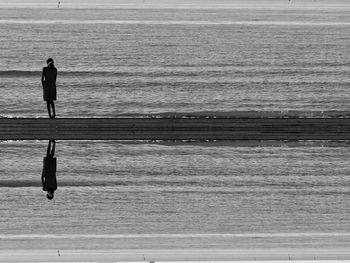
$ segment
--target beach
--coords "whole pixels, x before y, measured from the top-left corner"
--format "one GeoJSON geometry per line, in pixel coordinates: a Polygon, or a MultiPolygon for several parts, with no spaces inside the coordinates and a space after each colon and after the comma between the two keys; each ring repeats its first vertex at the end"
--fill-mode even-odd
{"type": "Polygon", "coordinates": [[[350,78],[350,7],[348,1],[286,1],[242,2],[233,7],[228,1],[198,5],[200,0],[190,3],[150,2],[151,0],[121,4],[84,1],[54,3],[38,0],[31,5],[18,0],[0,3],[0,38],[2,42],[0,66],[0,262],[225,262],[238,261],[246,263],[257,262],[350,262],[350,165],[350,120],[349,88],[350,78]],[[46,59],[53,57],[58,70],[57,83],[56,119],[48,119],[40,78],[46,59]],[[55,140],[55,177],[58,187],[52,200],[48,200],[43,189],[43,177],[49,140],[55,140]]]}
{"type": "Polygon", "coordinates": [[[319,9],[320,2],[308,1],[315,8],[295,8],[286,1],[283,9],[272,6],[263,8],[140,8],[76,8],[29,8],[0,8],[0,28],[3,33],[4,49],[0,61],[1,95],[0,100],[1,109],[0,115],[4,117],[24,117],[31,118],[46,117],[45,104],[42,99],[41,72],[47,58],[53,56],[58,72],[57,85],[58,89],[56,106],[58,118],[93,118],[191,116],[266,117],[277,116],[313,117],[331,116],[348,117],[350,111],[348,90],[350,65],[348,47],[349,40],[350,9],[343,6],[319,9]]]}
{"type": "Polygon", "coordinates": [[[275,250],[287,250],[292,248],[296,250],[346,250],[350,243],[348,215],[349,211],[349,165],[350,152],[347,142],[308,141],[302,142],[254,142],[250,144],[239,142],[198,142],[98,141],[56,141],[57,175],[58,188],[52,201],[47,200],[41,186],[41,174],[48,141],[6,141],[0,143],[0,160],[2,172],[0,184],[0,199],[5,201],[0,206],[2,213],[0,247],[5,250],[17,249],[34,250],[40,248],[44,250],[96,250],[128,250],[132,249],[167,250],[275,250]]]}
{"type": "Polygon", "coordinates": [[[34,250],[27,251],[23,250],[16,250],[8,251],[0,250],[0,262],[119,262],[140,263],[145,262],[174,263],[178,262],[197,263],[217,263],[222,262],[226,263],[237,262],[244,263],[263,262],[284,263],[294,261],[301,263],[345,263],[350,261],[350,254],[348,250],[299,250],[290,249],[286,250],[214,250],[210,251],[206,250],[119,250],[34,250]]]}

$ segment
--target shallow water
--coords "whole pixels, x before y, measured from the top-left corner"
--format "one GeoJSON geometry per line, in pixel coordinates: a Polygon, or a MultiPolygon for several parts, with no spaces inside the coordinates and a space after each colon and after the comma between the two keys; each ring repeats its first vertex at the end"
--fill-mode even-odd
{"type": "Polygon", "coordinates": [[[289,9],[282,11],[277,9],[75,9],[0,9],[0,36],[2,43],[0,62],[0,116],[45,117],[46,113],[40,81],[41,70],[47,57],[53,57],[59,70],[57,111],[59,117],[104,117],[162,115],[169,112],[182,113],[213,112],[217,115],[224,114],[234,115],[247,112],[275,111],[282,112],[297,111],[299,115],[310,115],[314,112],[338,111],[340,115],[349,115],[350,54],[349,50],[350,34],[350,9],[289,9]]]}
{"type": "Polygon", "coordinates": [[[14,241],[21,248],[36,248],[40,243],[42,248],[217,248],[241,248],[298,247],[311,248],[328,247],[343,248],[349,246],[350,236],[348,231],[350,226],[349,215],[350,190],[349,169],[350,148],[345,146],[326,147],[314,146],[294,146],[242,147],[205,144],[178,144],[168,145],[153,143],[134,143],[82,141],[58,141],[56,148],[58,189],[52,202],[47,200],[41,186],[42,159],[46,152],[47,143],[38,141],[4,142],[0,144],[1,181],[0,204],[1,215],[0,226],[0,242],[3,248],[13,248],[14,241]]]}
{"type": "MultiPolygon", "coordinates": [[[[59,117],[102,117],[190,115],[208,115],[243,116],[248,115],[349,116],[349,74],[350,70],[349,35],[349,9],[288,9],[283,12],[277,9],[61,9],[0,9],[0,92],[0,116],[46,117],[40,80],[41,70],[47,57],[53,57],[59,70],[57,111],[59,117]]],[[[350,149],[347,142],[310,142],[287,144],[282,143],[246,144],[205,143],[58,141],[56,149],[58,189],[52,202],[47,200],[41,186],[41,173],[47,142],[35,141],[9,141],[0,143],[0,248],[145,248],[215,248],[219,249],[246,248],[348,248],[350,243],[349,224],[349,165],[350,149]]]]}

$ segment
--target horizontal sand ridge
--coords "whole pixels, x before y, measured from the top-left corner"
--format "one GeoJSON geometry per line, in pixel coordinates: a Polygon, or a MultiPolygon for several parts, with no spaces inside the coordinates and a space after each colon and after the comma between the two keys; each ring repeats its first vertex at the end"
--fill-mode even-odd
{"type": "Polygon", "coordinates": [[[293,249],[241,250],[63,250],[54,249],[50,250],[0,250],[0,262],[128,262],[133,263],[150,262],[150,261],[162,263],[169,262],[189,262],[187,263],[200,262],[206,263],[213,262],[230,262],[234,261],[251,262],[268,262],[273,260],[273,262],[289,262],[297,260],[297,262],[321,262],[325,263],[336,262],[349,262],[350,254],[346,249],[322,249],[300,250],[293,249]]]}
{"type": "Polygon", "coordinates": [[[309,232],[311,233],[247,233],[225,234],[162,234],[11,234],[0,234],[0,239],[6,240],[13,239],[86,239],[123,239],[132,238],[130,239],[139,238],[149,239],[156,238],[210,238],[214,237],[218,238],[222,237],[233,238],[269,238],[292,237],[350,237],[350,232],[345,233],[333,232],[315,233],[309,232]]]}
{"type": "Polygon", "coordinates": [[[48,140],[52,139],[63,140],[350,140],[350,118],[299,118],[295,119],[281,118],[60,118],[56,119],[36,118],[0,118],[0,140],[48,140]]]}
{"type": "Polygon", "coordinates": [[[29,19],[0,19],[0,24],[62,24],[66,25],[75,24],[93,24],[91,25],[100,24],[117,24],[140,25],[243,25],[266,26],[311,26],[315,27],[334,26],[332,27],[341,26],[349,26],[350,22],[342,22],[326,21],[324,22],[306,21],[249,21],[232,21],[226,20],[222,21],[190,20],[114,20],[108,19],[90,20],[66,19],[35,20],[29,19]]]}

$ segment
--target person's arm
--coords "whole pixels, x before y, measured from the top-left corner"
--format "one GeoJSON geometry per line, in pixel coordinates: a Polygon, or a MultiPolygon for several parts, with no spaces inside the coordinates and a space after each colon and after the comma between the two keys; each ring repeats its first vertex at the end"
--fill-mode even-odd
{"type": "Polygon", "coordinates": [[[45,160],[44,158],[43,165],[43,170],[41,178],[42,185],[42,189],[45,191],[46,190],[45,185],[45,172],[46,174],[45,167],[46,169],[45,164],[45,160]]]}
{"type": "Polygon", "coordinates": [[[45,70],[43,68],[41,80],[42,86],[43,88],[44,86],[45,74],[45,70]]]}
{"type": "Polygon", "coordinates": [[[54,158],[54,174],[53,172],[54,180],[54,184],[53,189],[56,190],[57,190],[57,179],[56,175],[57,167],[57,160],[58,159],[54,158]]]}
{"type": "Polygon", "coordinates": [[[54,82],[56,86],[57,73],[58,72],[56,68],[55,69],[55,73],[54,82]]]}
{"type": "Polygon", "coordinates": [[[42,183],[42,187],[44,191],[46,190],[45,187],[45,178],[42,174],[42,179],[41,177],[42,183]]]}

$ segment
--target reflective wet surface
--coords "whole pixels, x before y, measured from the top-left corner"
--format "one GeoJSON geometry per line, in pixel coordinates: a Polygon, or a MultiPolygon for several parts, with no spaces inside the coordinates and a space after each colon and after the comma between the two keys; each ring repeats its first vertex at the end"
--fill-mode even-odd
{"type": "Polygon", "coordinates": [[[21,247],[30,249],[40,243],[45,248],[61,247],[74,248],[141,248],[260,248],[273,246],[290,247],[346,247],[350,240],[350,221],[349,216],[350,190],[349,167],[350,148],[345,144],[329,147],[310,145],[249,146],[219,145],[208,143],[165,144],[144,142],[134,143],[97,141],[56,141],[54,156],[57,163],[57,189],[52,200],[48,200],[41,181],[45,170],[45,161],[52,154],[53,142],[44,141],[0,142],[0,212],[0,242],[3,248],[21,247]]]}

